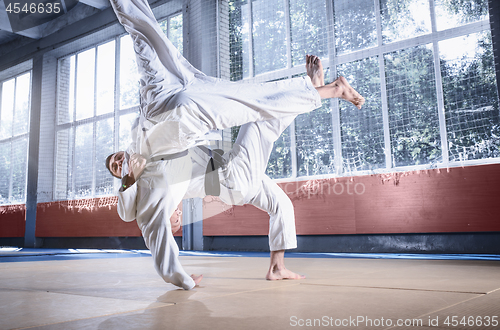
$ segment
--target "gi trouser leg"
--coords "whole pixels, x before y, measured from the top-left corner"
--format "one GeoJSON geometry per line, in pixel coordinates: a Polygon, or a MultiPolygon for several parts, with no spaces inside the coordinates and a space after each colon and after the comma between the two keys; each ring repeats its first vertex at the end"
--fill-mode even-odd
{"type": "MultiPolygon", "coordinates": [[[[228,166],[222,173],[223,178],[228,178],[231,182],[230,185],[241,192],[245,196],[242,203],[253,205],[267,212],[270,216],[269,231],[269,243],[271,251],[290,249],[297,247],[296,238],[295,221],[293,205],[285,192],[272,180],[264,173],[275,141],[293,120],[296,116],[290,116],[280,119],[274,119],[266,121],[246,124],[241,127],[234,147],[227,156],[228,166]]],[[[223,200],[228,204],[231,200],[223,200]]],[[[226,184],[223,179],[222,184],[226,184]]]]}

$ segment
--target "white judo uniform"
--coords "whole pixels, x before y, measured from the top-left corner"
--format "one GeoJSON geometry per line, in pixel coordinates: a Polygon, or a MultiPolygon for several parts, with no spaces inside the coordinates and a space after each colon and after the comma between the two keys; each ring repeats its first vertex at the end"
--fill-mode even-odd
{"type": "Polygon", "coordinates": [[[308,112],[321,106],[321,98],[308,77],[304,77],[262,84],[234,83],[207,76],[189,64],[162,32],[146,0],[110,0],[119,20],[132,37],[141,79],[141,114],[132,135],[133,140],[127,152],[139,154],[147,160],[145,169],[132,186],[118,193],[118,213],[124,221],[136,220],[146,243],[152,254],[156,270],[165,281],[189,290],[195,286],[193,279],[185,272],[178,259],[179,251],[171,232],[170,217],[183,198],[205,197],[204,178],[209,156],[196,146],[205,144],[215,130],[241,125],[238,137],[232,150],[223,156],[225,165],[218,169],[221,189],[220,197],[225,203],[235,205],[252,204],[270,214],[269,242],[271,251],[296,248],[295,222],[292,203],[279,186],[264,174],[274,142],[298,114],[308,112]],[[167,156],[187,150],[189,154],[173,159],[167,156]]]}

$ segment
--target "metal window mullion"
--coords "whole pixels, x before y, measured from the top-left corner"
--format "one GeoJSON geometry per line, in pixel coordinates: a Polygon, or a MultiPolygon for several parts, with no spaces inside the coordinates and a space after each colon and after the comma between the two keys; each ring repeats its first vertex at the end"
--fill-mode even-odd
{"type": "MultiPolygon", "coordinates": [[[[9,188],[8,199],[10,202],[12,198],[13,182],[13,161],[14,157],[13,150],[14,150],[13,145],[13,141],[11,142],[10,159],[10,163],[9,184],[9,188]]],[[[17,81],[17,76],[14,81],[13,105],[12,112],[13,112],[12,119],[12,125],[10,134],[12,138],[13,136],[14,138],[15,115],[16,111],[15,112],[16,107],[16,103],[17,81]]]]}
{"type": "MultiPolygon", "coordinates": [[[[342,174],[342,146],[341,129],[340,108],[338,99],[330,99],[332,127],[332,136],[334,151],[334,162],[335,172],[338,176],[342,174]]],[[[327,0],[326,4],[327,12],[327,18],[330,26],[329,33],[329,50],[330,80],[332,81],[337,78],[337,67],[336,69],[337,60],[335,44],[335,37],[334,12],[333,0],[327,0]]]]}
{"type": "MultiPolygon", "coordinates": [[[[291,178],[297,178],[298,174],[298,166],[297,147],[296,131],[295,127],[296,117],[289,126],[290,128],[290,143],[291,165],[291,178]]],[[[290,75],[289,78],[292,78],[292,75],[290,75]]]]}
{"type": "Polygon", "coordinates": [[[114,140],[113,142],[114,150],[119,150],[119,123],[120,115],[119,117],[120,103],[120,55],[121,57],[120,50],[120,46],[121,38],[117,37],[115,40],[115,66],[114,99],[114,140]]]}
{"type": "Polygon", "coordinates": [[[75,123],[76,119],[77,101],[77,93],[78,85],[77,87],[78,69],[78,61],[79,55],[78,57],[78,53],[75,57],[75,64],[74,85],[74,89],[73,94],[74,92],[73,118],[73,122],[70,129],[73,131],[71,145],[72,145],[71,170],[71,185],[72,199],[76,196],[75,192],[76,188],[76,177],[75,173],[76,163],[76,127],[75,123]]]}
{"type": "Polygon", "coordinates": [[[216,73],[218,78],[221,78],[221,73],[220,54],[220,8],[219,4],[220,0],[216,0],[216,73]]]}
{"type": "MultiPolygon", "coordinates": [[[[30,149],[30,135],[31,121],[31,117],[32,103],[31,105],[33,78],[33,69],[30,73],[30,78],[28,96],[28,115],[27,138],[27,143],[26,158],[25,171],[26,175],[25,182],[25,203],[27,199],[28,189],[28,178],[29,172],[28,174],[29,169],[28,165],[30,162],[29,158],[30,156],[29,147],[30,149]]],[[[36,169],[37,174],[36,176],[38,181],[38,167],[39,159],[37,159],[33,162],[36,164],[37,170],[36,169]]],[[[37,139],[39,144],[40,137],[38,132],[38,137],[37,139]]],[[[40,118],[38,118],[38,127],[40,124],[40,118]]],[[[35,199],[36,199],[36,194],[34,195],[35,199]]],[[[37,145],[37,150],[39,147],[37,145]]]]}
{"type": "Polygon", "coordinates": [[[290,8],[290,4],[289,0],[283,0],[285,5],[285,19],[287,35],[286,34],[287,40],[286,44],[287,58],[287,67],[289,70],[292,66],[292,60],[291,45],[292,33],[291,29],[290,8]]]}
{"type": "MultiPolygon", "coordinates": [[[[91,192],[91,196],[95,196],[96,183],[97,179],[96,178],[97,174],[95,157],[96,159],[96,144],[97,130],[96,125],[97,127],[97,123],[94,119],[93,127],[92,151],[92,158],[91,162],[92,166],[92,175],[91,192]]],[[[94,77],[94,118],[96,117],[97,113],[97,79],[98,69],[97,71],[98,65],[98,48],[96,45],[95,50],[95,54],[94,77]]]]}
{"type": "Polygon", "coordinates": [[[382,114],[383,120],[384,142],[384,150],[386,166],[386,170],[392,168],[392,157],[391,146],[390,129],[389,120],[388,101],[386,81],[385,64],[384,59],[384,55],[382,52],[378,55],[379,67],[379,75],[381,91],[382,114]]]}
{"type": "Polygon", "coordinates": [[[390,131],[389,118],[388,103],[387,92],[386,77],[384,57],[383,46],[382,26],[381,17],[381,9],[379,0],[374,0],[376,15],[377,34],[378,44],[378,55],[377,53],[379,64],[379,75],[381,91],[382,114],[383,120],[384,142],[384,149],[386,168],[388,169],[392,168],[392,161],[391,142],[390,131]]]}
{"type": "Polygon", "coordinates": [[[448,167],[449,161],[449,156],[446,123],[444,101],[444,96],[440,63],[439,54],[439,47],[437,38],[435,38],[437,30],[437,24],[435,12],[435,0],[429,0],[431,16],[432,31],[433,39],[432,37],[435,76],[436,98],[437,96],[439,125],[441,141],[442,157],[443,164],[448,167]]]}
{"type": "MultiPolygon", "coordinates": [[[[295,118],[290,126],[290,143],[291,165],[291,177],[296,179],[298,171],[297,154],[296,141],[295,118]]],[[[290,5],[289,0],[283,0],[285,7],[285,21],[287,34],[286,37],[287,65],[287,69],[290,69],[292,66],[291,43],[291,33],[290,10],[290,5]]],[[[288,74],[288,78],[292,78],[292,74],[288,74]]]]}
{"type": "MultiPolygon", "coordinates": [[[[61,78],[60,67],[61,59],[57,59],[56,74],[56,111],[54,123],[54,139],[52,142],[54,152],[53,155],[52,181],[52,200],[56,200],[58,196],[58,191],[57,180],[58,176],[57,165],[56,165],[58,157],[58,133],[60,129],[58,125],[60,121],[60,109],[59,109],[61,89],[60,85],[61,83],[61,78]]],[[[68,96],[68,111],[69,109],[69,94],[68,96]]],[[[70,57],[68,57],[70,62],[70,57]]],[[[68,88],[69,91],[69,85],[68,88]]]]}
{"type": "Polygon", "coordinates": [[[253,56],[254,58],[253,35],[253,7],[252,5],[253,1],[248,1],[249,11],[248,19],[249,29],[249,77],[254,77],[254,63],[253,56]]]}

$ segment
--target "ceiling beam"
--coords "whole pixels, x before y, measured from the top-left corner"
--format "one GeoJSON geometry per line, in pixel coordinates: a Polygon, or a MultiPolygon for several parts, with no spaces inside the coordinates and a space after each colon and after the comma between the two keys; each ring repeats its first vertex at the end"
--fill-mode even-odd
{"type": "Polygon", "coordinates": [[[79,2],[93,7],[101,10],[105,9],[110,6],[110,4],[109,0],[79,0],[79,2]]]}

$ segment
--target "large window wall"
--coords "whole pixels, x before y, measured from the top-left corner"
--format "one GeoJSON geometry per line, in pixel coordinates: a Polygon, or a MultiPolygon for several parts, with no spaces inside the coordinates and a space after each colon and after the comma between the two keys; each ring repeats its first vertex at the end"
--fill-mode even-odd
{"type": "Polygon", "coordinates": [[[31,77],[31,72],[26,72],[4,81],[0,81],[0,173],[1,177],[0,184],[0,205],[5,204],[24,203],[26,196],[27,164],[30,105],[31,77]]]}
{"type": "MultiPolygon", "coordinates": [[[[127,34],[99,45],[59,59],[58,64],[58,89],[57,112],[55,170],[55,200],[70,199],[113,194],[114,181],[104,165],[105,158],[114,151],[126,149],[130,141],[130,131],[139,111],[139,79],[132,40],[127,34]]],[[[182,14],[178,13],[169,17],[160,23],[163,29],[177,47],[182,48],[182,14]]]]}
{"type": "Polygon", "coordinates": [[[344,75],[368,100],[361,111],[346,102],[337,100],[325,100],[321,109],[297,117],[295,121],[276,143],[268,168],[268,174],[275,178],[298,177],[333,174],[340,175],[351,175],[374,172],[498,162],[500,155],[500,121],[487,2],[482,0],[231,0],[230,4],[230,35],[231,79],[262,82],[288,78],[305,74],[304,62],[306,54],[316,54],[322,58],[327,81],[332,81],[339,75],[344,75]]]}

